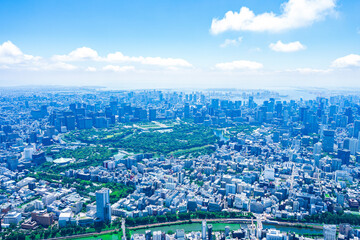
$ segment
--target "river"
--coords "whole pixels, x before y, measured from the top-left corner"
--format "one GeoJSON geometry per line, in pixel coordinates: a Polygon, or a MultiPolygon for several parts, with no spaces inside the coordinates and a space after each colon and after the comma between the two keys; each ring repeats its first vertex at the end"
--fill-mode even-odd
{"type": "MultiPolygon", "coordinates": [[[[183,229],[187,232],[197,231],[201,231],[201,223],[187,223],[185,224],[181,224],[165,226],[154,227],[138,229],[139,230],[132,230],[130,234],[144,234],[146,230],[157,231],[161,231],[167,233],[169,230],[174,232],[178,229],[183,229]]],[[[283,232],[293,232],[301,235],[306,234],[322,234],[322,229],[308,228],[304,228],[285,226],[273,224],[263,223],[263,229],[269,229],[274,228],[283,232]]],[[[240,227],[247,228],[247,224],[223,223],[209,223],[207,224],[212,224],[213,227],[213,231],[224,231],[226,226],[229,226],[231,231],[239,229],[240,227]]],[[[96,239],[109,240],[120,240],[120,234],[105,234],[103,235],[99,234],[98,236],[83,238],[78,238],[81,240],[92,240],[96,239]]]]}

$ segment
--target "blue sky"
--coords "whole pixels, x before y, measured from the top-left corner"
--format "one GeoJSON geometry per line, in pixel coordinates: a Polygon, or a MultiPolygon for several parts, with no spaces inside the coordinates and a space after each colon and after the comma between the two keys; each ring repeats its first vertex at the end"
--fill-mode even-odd
{"type": "Polygon", "coordinates": [[[118,88],[187,87],[254,87],[305,86],[360,87],[360,13],[360,1],[344,0],[206,0],[199,1],[189,0],[162,0],[110,1],[106,0],[88,1],[59,1],[51,0],[25,1],[3,0],[0,4],[0,85],[56,84],[75,85],[103,85],[118,88]]]}

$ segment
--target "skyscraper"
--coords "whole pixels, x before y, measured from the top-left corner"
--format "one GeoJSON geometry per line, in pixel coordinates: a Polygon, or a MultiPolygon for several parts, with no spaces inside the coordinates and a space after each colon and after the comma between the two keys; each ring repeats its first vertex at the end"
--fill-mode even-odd
{"type": "Polygon", "coordinates": [[[185,103],[184,108],[184,118],[186,119],[190,117],[190,108],[189,103],[185,103]]]}
{"type": "Polygon", "coordinates": [[[358,138],[360,129],[360,122],[359,120],[355,120],[354,123],[354,131],[353,136],[356,138],[358,138]]]}
{"type": "Polygon", "coordinates": [[[206,240],[206,231],[207,225],[205,220],[203,220],[202,223],[202,240],[206,240]]]}
{"type": "Polygon", "coordinates": [[[339,157],[342,161],[343,166],[344,165],[348,165],[350,161],[350,151],[345,149],[339,149],[338,152],[338,159],[339,157]]]}
{"type": "Polygon", "coordinates": [[[218,109],[219,108],[219,104],[220,100],[218,99],[211,99],[211,107],[214,109],[218,109]]]}
{"type": "Polygon", "coordinates": [[[102,221],[107,222],[111,221],[111,211],[110,196],[109,189],[105,188],[102,189],[96,192],[96,207],[97,211],[96,215],[98,219],[102,221]]]}
{"type": "Polygon", "coordinates": [[[314,145],[313,151],[314,155],[317,154],[321,154],[322,148],[322,144],[319,142],[315,144],[314,145]]]}
{"type": "Polygon", "coordinates": [[[149,121],[155,121],[157,117],[156,115],[157,115],[156,109],[152,108],[150,108],[149,111],[149,121]]]}
{"type": "Polygon", "coordinates": [[[333,152],[334,148],[334,137],[335,133],[334,130],[324,130],[323,135],[324,135],[323,140],[323,150],[326,152],[333,152]]]}
{"type": "Polygon", "coordinates": [[[211,224],[209,224],[208,227],[208,232],[207,230],[208,234],[207,239],[210,240],[214,239],[213,238],[212,236],[213,228],[211,224]]]}

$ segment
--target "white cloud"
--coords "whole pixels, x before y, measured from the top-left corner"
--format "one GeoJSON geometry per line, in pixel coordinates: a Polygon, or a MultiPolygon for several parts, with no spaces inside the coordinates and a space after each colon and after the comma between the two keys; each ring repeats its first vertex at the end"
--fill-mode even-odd
{"type": "Polygon", "coordinates": [[[177,58],[172,58],[150,57],[142,57],[144,56],[135,57],[127,56],[120,52],[110,53],[106,57],[102,57],[98,55],[97,51],[87,47],[81,47],[83,48],[78,48],[68,54],[64,55],[56,55],[52,57],[53,60],[58,61],[64,62],[71,61],[92,61],[113,63],[126,62],[137,63],[147,65],[151,65],[165,67],[193,67],[190,63],[183,59],[177,58]]]}
{"type": "MultiPolygon", "coordinates": [[[[318,73],[323,74],[332,72],[332,69],[322,69],[306,68],[297,68],[295,71],[296,72],[303,74],[309,74],[318,73]]],[[[294,71],[290,71],[293,72],[294,72],[294,71]]]]}
{"type": "Polygon", "coordinates": [[[74,65],[66,63],[60,62],[56,62],[54,63],[46,63],[42,65],[40,65],[38,70],[74,70],[78,69],[78,67],[74,65]]]}
{"type": "Polygon", "coordinates": [[[237,61],[221,63],[216,64],[215,67],[221,70],[229,71],[234,70],[255,70],[260,69],[264,66],[262,64],[257,62],[244,60],[241,60],[237,61]]]}
{"type": "Polygon", "coordinates": [[[121,72],[123,72],[135,70],[135,67],[133,66],[122,66],[112,65],[108,65],[102,68],[102,69],[106,71],[121,72]]]}
{"type": "Polygon", "coordinates": [[[303,50],[307,48],[299,42],[299,41],[287,43],[284,43],[280,40],[275,43],[271,43],[268,47],[274,51],[281,52],[293,52],[303,50]]]}
{"type": "Polygon", "coordinates": [[[98,70],[94,67],[87,66],[84,64],[91,62],[95,62],[98,64],[105,63],[110,64],[102,68],[104,70],[108,70],[120,72],[130,70],[134,70],[135,66],[118,66],[119,63],[125,63],[123,62],[155,66],[164,67],[170,70],[179,69],[185,67],[193,67],[190,63],[183,59],[179,58],[144,57],[143,56],[135,57],[126,56],[119,52],[111,53],[104,57],[99,56],[96,50],[86,47],[78,48],[68,54],[62,55],[54,55],[49,59],[25,54],[15,45],[10,40],[0,45],[0,69],[22,69],[34,71],[45,70],[71,70],[80,69],[84,71],[93,72],[98,70]],[[71,62],[79,62],[83,61],[86,63],[78,66],[68,63],[71,62]]]}
{"type": "Polygon", "coordinates": [[[25,54],[15,45],[10,41],[7,41],[0,45],[0,63],[11,64],[23,63],[29,61],[38,61],[42,58],[40,57],[25,54]]]}
{"type": "Polygon", "coordinates": [[[236,39],[225,39],[224,43],[223,43],[219,46],[223,48],[230,46],[239,46],[239,45],[242,41],[242,37],[240,37],[236,39]]]}
{"type": "Polygon", "coordinates": [[[1,69],[29,70],[31,71],[48,70],[73,70],[79,68],[73,65],[61,62],[53,61],[49,61],[41,57],[25,54],[21,51],[19,47],[18,47],[10,41],[7,41],[0,45],[0,63],[4,63],[2,64],[1,69]]]}
{"type": "Polygon", "coordinates": [[[142,60],[141,61],[142,64],[154,65],[170,67],[192,67],[192,65],[190,63],[183,59],[175,58],[169,58],[151,57],[147,57],[142,60]]]}
{"type": "Polygon", "coordinates": [[[96,72],[97,69],[94,67],[88,67],[84,70],[86,71],[91,72],[96,72]]]}
{"type": "Polygon", "coordinates": [[[107,56],[104,60],[108,62],[130,62],[143,64],[148,65],[153,65],[167,67],[193,67],[190,63],[183,59],[177,58],[170,58],[150,57],[145,57],[141,56],[137,57],[132,57],[123,55],[121,52],[114,52],[116,53],[111,53],[107,55],[107,56]]]}
{"type": "Polygon", "coordinates": [[[218,34],[229,30],[240,31],[249,31],[262,32],[266,31],[271,32],[278,32],[293,29],[309,26],[313,23],[322,19],[326,16],[333,12],[336,5],[336,0],[290,0],[287,2],[283,3],[281,7],[282,12],[279,16],[272,12],[267,12],[257,15],[247,7],[242,7],[239,12],[228,11],[222,19],[213,19],[212,22],[210,31],[214,34],[218,34]]]}
{"type": "Polygon", "coordinates": [[[349,54],[349,55],[339,58],[333,61],[332,66],[333,67],[339,68],[354,67],[360,67],[360,55],[354,54],[349,54]]]}
{"type": "Polygon", "coordinates": [[[66,55],[56,55],[51,58],[55,61],[67,62],[65,61],[76,61],[95,60],[99,60],[99,57],[97,51],[87,47],[80,47],[82,48],[78,48],[66,55]]]}

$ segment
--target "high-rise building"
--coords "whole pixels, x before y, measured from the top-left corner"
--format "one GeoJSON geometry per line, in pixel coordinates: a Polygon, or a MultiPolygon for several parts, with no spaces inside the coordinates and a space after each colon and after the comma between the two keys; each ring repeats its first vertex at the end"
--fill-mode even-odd
{"type": "Polygon", "coordinates": [[[322,148],[322,144],[319,142],[315,144],[314,145],[313,151],[314,155],[317,154],[321,154],[322,148]]]}
{"type": "Polygon", "coordinates": [[[354,155],[355,155],[355,154],[358,150],[358,139],[352,138],[349,141],[349,149],[351,154],[354,155]]]}
{"type": "Polygon", "coordinates": [[[156,117],[157,113],[156,115],[156,109],[150,108],[149,111],[149,121],[153,121],[156,120],[157,116],[156,117]]]}
{"type": "Polygon", "coordinates": [[[67,130],[74,130],[75,128],[75,117],[71,115],[69,116],[67,116],[66,119],[66,124],[67,130]]]}
{"type": "Polygon", "coordinates": [[[248,107],[250,108],[254,108],[255,106],[255,104],[253,96],[249,96],[248,107]]]}
{"type": "Polygon", "coordinates": [[[281,102],[282,101],[277,101],[275,107],[276,115],[277,117],[281,117],[282,115],[283,110],[283,106],[281,102]]]}
{"type": "Polygon", "coordinates": [[[12,170],[13,171],[17,169],[19,162],[18,157],[16,156],[8,156],[7,159],[7,165],[8,169],[12,170]]]}
{"type": "Polygon", "coordinates": [[[360,129],[360,120],[355,120],[354,123],[354,131],[353,136],[356,138],[358,138],[360,129]]]}
{"type": "Polygon", "coordinates": [[[349,107],[345,109],[345,111],[344,115],[348,117],[348,123],[353,123],[354,115],[353,117],[353,112],[351,107],[349,107]]]}
{"type": "Polygon", "coordinates": [[[300,108],[299,109],[299,115],[300,121],[305,122],[306,122],[308,113],[308,108],[306,107],[302,107],[300,108]]]}
{"type": "Polygon", "coordinates": [[[105,188],[102,189],[96,192],[96,208],[97,210],[96,215],[98,219],[102,221],[107,222],[111,221],[111,210],[110,197],[110,193],[109,189],[105,188]]]}
{"type": "Polygon", "coordinates": [[[348,239],[351,232],[352,232],[352,228],[351,228],[350,224],[346,223],[343,223],[339,225],[339,233],[345,236],[346,239],[348,239]]]}
{"type": "Polygon", "coordinates": [[[202,223],[202,240],[206,240],[206,231],[207,225],[205,220],[203,220],[202,223]]]}
{"type": "Polygon", "coordinates": [[[334,148],[334,141],[335,131],[333,130],[324,130],[323,133],[323,150],[326,152],[333,152],[334,148]]]}
{"type": "Polygon", "coordinates": [[[107,128],[108,126],[108,122],[107,118],[103,117],[96,117],[95,120],[95,127],[98,128],[107,128]]]}
{"type": "Polygon", "coordinates": [[[274,131],[273,134],[272,138],[273,142],[278,143],[280,140],[280,132],[278,131],[274,131]]]}
{"type": "Polygon", "coordinates": [[[339,149],[338,152],[338,159],[339,157],[342,161],[343,166],[344,165],[348,165],[350,161],[350,150],[344,149],[339,149]]]}
{"type": "Polygon", "coordinates": [[[189,103],[185,103],[184,108],[184,118],[186,119],[190,117],[190,108],[189,103]]]}
{"type": "Polygon", "coordinates": [[[125,220],[126,219],[122,218],[122,226],[121,224],[122,228],[122,236],[123,234],[122,239],[122,240],[126,240],[126,233],[125,220]]]}
{"type": "Polygon", "coordinates": [[[225,226],[225,237],[228,237],[230,233],[230,227],[229,226],[225,226]]]}
{"type": "Polygon", "coordinates": [[[162,232],[160,231],[154,231],[153,234],[153,240],[161,240],[162,238],[162,232]]]}
{"type": "Polygon", "coordinates": [[[344,139],[343,144],[343,149],[345,149],[349,150],[350,148],[350,137],[349,139],[348,137],[344,139]]]}
{"type": "Polygon", "coordinates": [[[209,223],[207,232],[208,234],[207,239],[210,240],[214,239],[213,238],[212,236],[213,228],[211,224],[210,225],[209,223]]]}
{"type": "Polygon", "coordinates": [[[151,240],[152,235],[151,230],[146,230],[145,233],[145,240],[151,240]]]}
{"type": "Polygon", "coordinates": [[[336,105],[332,105],[328,108],[330,109],[329,112],[329,116],[332,117],[337,113],[337,106],[336,105]]]}
{"type": "Polygon", "coordinates": [[[338,193],[337,198],[337,203],[342,206],[344,205],[345,197],[345,195],[341,193],[338,193]]]}
{"type": "Polygon", "coordinates": [[[219,99],[211,99],[211,107],[214,109],[218,109],[219,107],[219,99]]]}

